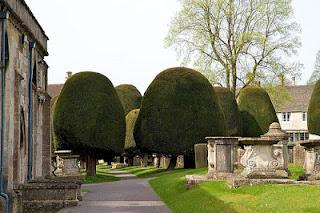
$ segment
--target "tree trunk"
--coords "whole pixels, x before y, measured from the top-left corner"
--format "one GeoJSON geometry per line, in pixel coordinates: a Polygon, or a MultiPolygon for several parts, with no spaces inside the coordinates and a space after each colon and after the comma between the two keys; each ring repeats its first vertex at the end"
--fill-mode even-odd
{"type": "Polygon", "coordinates": [[[128,166],[133,166],[133,157],[128,157],[128,166]]]}
{"type": "Polygon", "coordinates": [[[177,159],[177,155],[172,155],[170,159],[170,162],[168,166],[167,170],[173,170],[175,168],[177,159]]]}
{"type": "Polygon", "coordinates": [[[87,157],[87,176],[96,176],[96,157],[94,155],[90,154],[87,157]]]}
{"type": "Polygon", "coordinates": [[[188,153],[184,155],[184,168],[195,168],[195,159],[194,152],[190,153],[188,153]]]}
{"type": "Polygon", "coordinates": [[[80,161],[80,168],[82,169],[86,169],[86,161],[82,159],[80,161]]]}

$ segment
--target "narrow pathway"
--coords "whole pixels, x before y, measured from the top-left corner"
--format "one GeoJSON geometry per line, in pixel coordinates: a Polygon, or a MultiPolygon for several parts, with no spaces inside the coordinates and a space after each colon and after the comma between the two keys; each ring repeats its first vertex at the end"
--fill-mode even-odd
{"type": "Polygon", "coordinates": [[[103,213],[107,212],[122,213],[170,213],[171,211],[159,198],[148,183],[148,179],[140,179],[133,175],[123,171],[110,170],[109,172],[122,179],[119,181],[94,184],[83,184],[82,188],[90,191],[85,194],[82,201],[79,206],[71,208],[64,209],[58,212],[61,213],[103,213]]]}

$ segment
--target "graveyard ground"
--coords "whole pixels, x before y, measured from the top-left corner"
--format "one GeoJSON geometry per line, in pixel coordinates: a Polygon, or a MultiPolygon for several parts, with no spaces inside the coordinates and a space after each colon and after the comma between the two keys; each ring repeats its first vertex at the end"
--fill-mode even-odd
{"type": "Polygon", "coordinates": [[[96,176],[86,176],[86,172],[85,171],[81,171],[81,182],[84,184],[90,184],[95,183],[108,182],[120,180],[120,178],[114,175],[107,172],[111,167],[112,166],[102,165],[104,164],[99,164],[98,166],[97,164],[97,169],[96,176]]]}
{"type": "MultiPolygon", "coordinates": [[[[142,167],[129,167],[124,169],[142,178],[154,177],[149,181],[152,187],[166,204],[175,212],[247,212],[301,212],[319,212],[320,206],[318,199],[320,195],[320,186],[283,185],[273,185],[269,184],[263,185],[242,187],[237,189],[230,188],[223,182],[214,182],[204,183],[194,188],[186,190],[184,177],[188,174],[205,174],[207,169],[180,169],[169,171],[152,167],[140,168],[142,167]]],[[[303,168],[291,164],[289,168],[292,174],[291,178],[295,179],[303,172],[303,168]]]]}

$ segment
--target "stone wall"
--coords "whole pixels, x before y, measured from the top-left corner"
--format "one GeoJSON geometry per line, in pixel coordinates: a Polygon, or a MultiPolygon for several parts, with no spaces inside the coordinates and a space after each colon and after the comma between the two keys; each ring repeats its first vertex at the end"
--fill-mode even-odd
{"type": "MultiPolygon", "coordinates": [[[[29,87],[28,85],[30,72],[29,67],[30,54],[29,47],[30,43],[34,42],[38,43],[33,50],[33,62],[32,66],[34,71],[32,92],[33,96],[33,130],[32,134],[33,144],[33,166],[32,174],[33,178],[41,178],[50,175],[50,98],[47,93],[47,71],[48,67],[43,58],[47,55],[46,44],[47,38],[23,0],[2,0],[0,6],[6,4],[9,8],[9,18],[6,22],[6,45],[7,53],[5,81],[5,97],[4,140],[4,158],[3,167],[5,184],[5,191],[13,198],[13,202],[12,206],[19,205],[14,203],[16,195],[15,190],[19,184],[23,184],[27,182],[28,161],[28,139],[29,95],[28,97],[29,87]]],[[[1,30],[0,31],[0,38],[2,37],[1,30]]],[[[0,22],[0,28],[2,27],[0,22]]]]}
{"type": "Polygon", "coordinates": [[[44,53],[44,55],[47,55],[47,44],[48,38],[45,33],[44,31],[36,19],[27,5],[24,0],[2,0],[1,4],[4,4],[8,6],[12,16],[19,22],[20,22],[20,29],[22,29],[27,32],[30,36],[34,37],[34,40],[37,41],[37,42],[41,49],[44,53]]]}

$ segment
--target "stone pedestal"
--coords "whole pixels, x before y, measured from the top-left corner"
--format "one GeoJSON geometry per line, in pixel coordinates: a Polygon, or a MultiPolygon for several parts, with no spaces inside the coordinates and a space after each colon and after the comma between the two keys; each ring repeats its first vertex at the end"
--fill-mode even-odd
{"type": "Polygon", "coordinates": [[[246,178],[254,179],[277,178],[287,178],[288,174],[285,168],[285,162],[283,154],[283,145],[273,145],[279,142],[271,139],[253,138],[240,138],[239,143],[243,144],[245,149],[245,154],[241,157],[240,163],[245,167],[241,175],[246,178]]]}
{"type": "Polygon", "coordinates": [[[305,178],[306,176],[308,180],[320,180],[320,140],[308,140],[310,141],[301,142],[300,145],[302,145],[305,149],[305,160],[304,164],[305,172],[305,178]]]}
{"type": "Polygon", "coordinates": [[[55,162],[53,163],[55,166],[54,175],[59,176],[80,176],[80,169],[78,165],[79,157],[81,156],[77,155],[72,155],[70,150],[63,150],[59,151],[56,151],[55,154],[54,159],[55,157],[55,162]]]}
{"type": "Polygon", "coordinates": [[[288,178],[288,152],[287,141],[288,137],[286,133],[281,130],[280,124],[275,122],[270,125],[268,133],[258,138],[241,138],[239,141],[240,144],[244,145],[245,149],[245,153],[240,160],[241,164],[245,167],[241,175],[246,178],[255,179],[284,178],[288,178]]]}
{"type": "Polygon", "coordinates": [[[222,179],[227,178],[233,175],[234,167],[234,146],[238,146],[238,138],[234,137],[207,137],[208,143],[208,178],[218,179],[222,179]]]}

